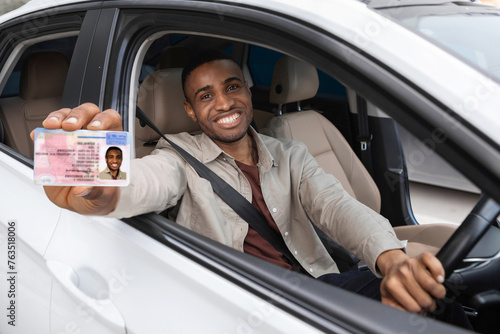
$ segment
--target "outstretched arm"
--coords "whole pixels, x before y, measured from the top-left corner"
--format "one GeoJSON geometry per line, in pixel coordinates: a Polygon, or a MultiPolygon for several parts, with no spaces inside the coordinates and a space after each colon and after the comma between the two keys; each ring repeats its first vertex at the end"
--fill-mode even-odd
{"type": "MultiPolygon", "coordinates": [[[[114,210],[118,201],[119,195],[119,189],[115,187],[56,186],[43,186],[48,197],[52,202],[60,207],[83,214],[94,215],[104,215],[114,210]]],[[[73,109],[65,108],[50,113],[43,123],[44,128],[51,129],[62,129],[68,131],[73,131],[81,129],[85,129],[99,131],[122,131],[121,117],[116,111],[111,109],[100,112],[99,108],[95,105],[90,103],[85,103],[73,109]]],[[[31,134],[31,138],[34,139],[34,130],[31,134]]]]}

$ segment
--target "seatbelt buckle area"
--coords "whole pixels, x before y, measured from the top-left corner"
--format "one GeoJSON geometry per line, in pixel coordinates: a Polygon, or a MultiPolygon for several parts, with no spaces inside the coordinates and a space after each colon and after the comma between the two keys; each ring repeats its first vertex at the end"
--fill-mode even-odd
{"type": "Polygon", "coordinates": [[[373,136],[371,134],[367,137],[366,136],[360,137],[358,137],[358,141],[360,142],[360,147],[361,151],[366,151],[368,148],[368,144],[372,139],[373,136]]]}

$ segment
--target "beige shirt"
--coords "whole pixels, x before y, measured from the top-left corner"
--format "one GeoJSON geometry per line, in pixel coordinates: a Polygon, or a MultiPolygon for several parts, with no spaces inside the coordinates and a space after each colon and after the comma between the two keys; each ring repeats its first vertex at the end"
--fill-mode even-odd
{"type": "MultiPolygon", "coordinates": [[[[99,173],[99,179],[104,180],[112,180],[113,178],[111,172],[107,166],[104,170],[99,173]]],[[[126,172],[119,170],[119,171],[118,175],[116,179],[119,180],[126,180],[127,176],[126,177],[126,172]]]]}
{"type": "MultiPolygon", "coordinates": [[[[321,243],[309,221],[308,217],[329,236],[365,262],[376,275],[376,258],[386,250],[404,248],[404,244],[397,239],[389,222],[384,218],[349,195],[334,176],[324,173],[302,142],[286,139],[276,139],[258,134],[251,129],[256,141],[259,159],[258,165],[263,197],[290,251],[302,266],[315,278],[327,273],[339,273],[337,266],[321,243]]],[[[176,222],[192,230],[243,252],[243,243],[248,230],[248,224],[214,193],[208,180],[201,178],[189,164],[164,140],[160,140],[155,150],[149,156],[131,161],[130,186],[121,188],[120,197],[117,207],[109,216],[116,217],[129,217],[148,212],[160,212],[175,205],[182,197],[176,222]]],[[[205,134],[194,136],[184,133],[167,137],[186,150],[221,177],[251,202],[252,195],[249,183],[237,166],[233,158],[225,153],[205,134]]]]}

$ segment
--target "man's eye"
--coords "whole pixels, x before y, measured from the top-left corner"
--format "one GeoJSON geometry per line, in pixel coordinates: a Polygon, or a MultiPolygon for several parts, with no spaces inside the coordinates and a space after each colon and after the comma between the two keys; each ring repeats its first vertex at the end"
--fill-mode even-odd
{"type": "Polygon", "coordinates": [[[211,94],[204,94],[199,98],[202,100],[207,99],[211,97],[211,94]]]}
{"type": "Polygon", "coordinates": [[[231,85],[228,87],[228,90],[234,90],[238,88],[239,86],[235,84],[231,85]]]}

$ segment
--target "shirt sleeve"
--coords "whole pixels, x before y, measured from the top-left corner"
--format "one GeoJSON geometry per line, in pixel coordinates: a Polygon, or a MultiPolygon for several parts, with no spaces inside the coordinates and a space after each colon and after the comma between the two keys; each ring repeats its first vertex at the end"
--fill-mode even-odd
{"type": "Polygon", "coordinates": [[[373,273],[380,277],[380,273],[376,266],[376,261],[379,255],[388,250],[405,248],[404,243],[398,240],[389,221],[371,209],[350,196],[343,188],[340,182],[332,174],[326,174],[313,157],[307,151],[305,155],[300,187],[300,194],[302,205],[312,221],[329,236],[366,263],[373,273]]]}
{"type": "Polygon", "coordinates": [[[135,159],[131,161],[130,168],[130,184],[126,187],[121,187],[118,204],[114,211],[107,215],[108,217],[123,218],[151,212],[160,212],[175,205],[185,192],[187,187],[186,162],[170,147],[163,147],[154,150],[151,154],[141,159],[135,159]]]}

